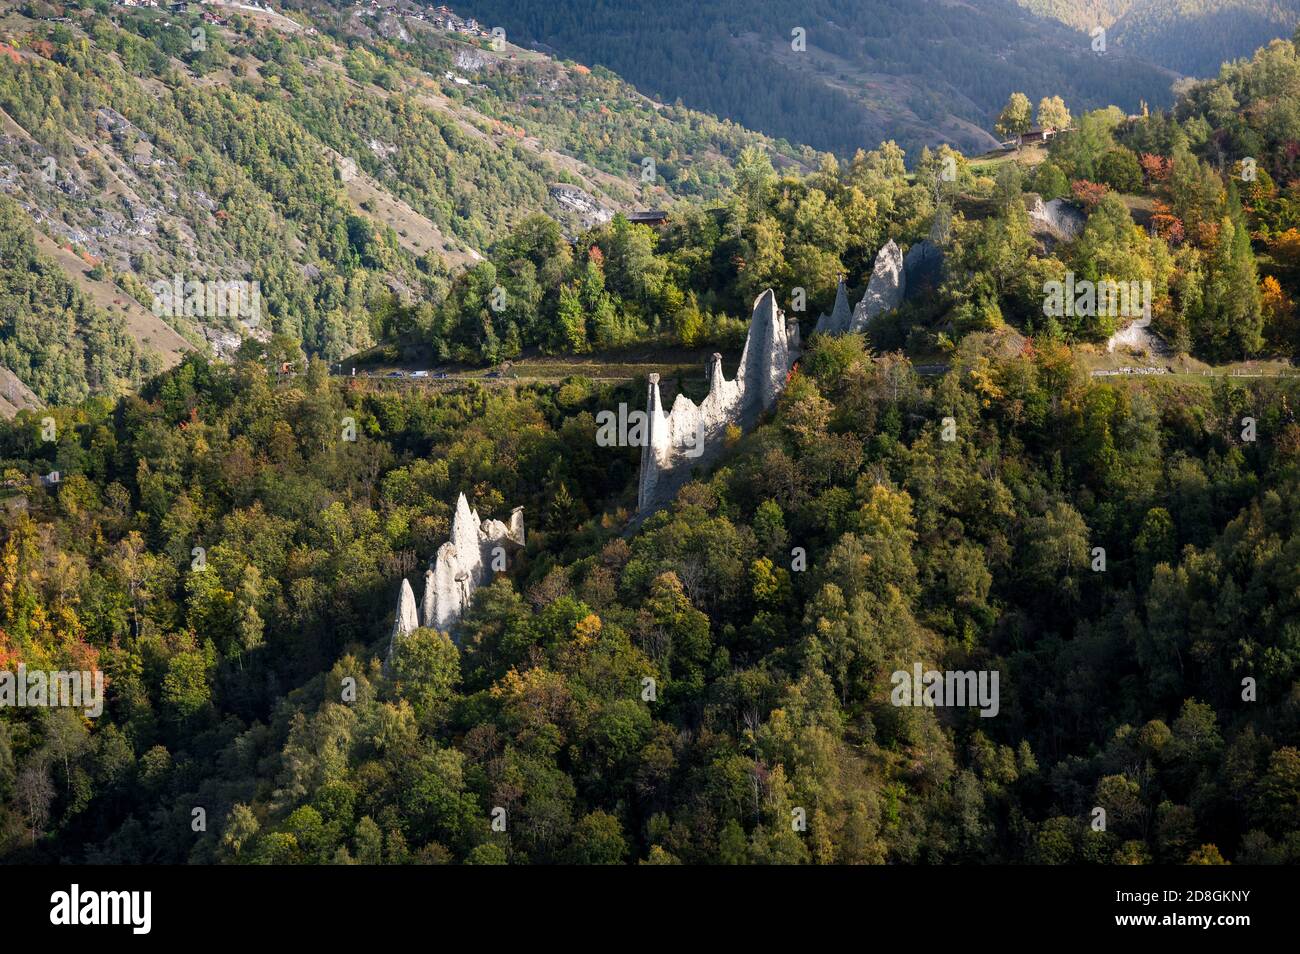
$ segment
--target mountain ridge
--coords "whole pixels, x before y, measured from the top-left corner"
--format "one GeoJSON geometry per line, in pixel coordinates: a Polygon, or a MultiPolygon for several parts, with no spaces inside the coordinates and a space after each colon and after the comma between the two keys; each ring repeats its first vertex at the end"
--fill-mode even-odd
{"type": "Polygon", "coordinates": [[[1088,36],[1049,19],[1033,17],[1009,0],[919,0],[825,0],[805,6],[779,0],[700,6],[671,0],[614,7],[591,0],[565,5],[499,0],[465,0],[465,10],[531,42],[543,43],[583,62],[604,64],[641,88],[670,100],[677,99],[759,130],[847,157],[886,139],[896,139],[910,154],[945,141],[967,152],[980,152],[992,141],[985,131],[1008,94],[1017,88],[1034,96],[1061,95],[1085,109],[1115,104],[1135,112],[1141,99],[1154,106],[1168,105],[1175,72],[1117,53],[1103,59],[1092,53],[1088,36]],[[824,67],[793,70],[788,65],[797,57],[822,58],[824,67]],[[803,29],[804,53],[794,51],[794,30],[803,29]]]}

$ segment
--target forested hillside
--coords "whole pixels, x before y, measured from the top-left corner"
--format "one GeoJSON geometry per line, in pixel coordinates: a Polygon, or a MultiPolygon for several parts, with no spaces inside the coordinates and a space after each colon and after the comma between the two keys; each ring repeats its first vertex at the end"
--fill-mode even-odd
{"type": "Polygon", "coordinates": [[[987,131],[999,106],[1015,88],[1037,97],[1058,94],[1088,109],[1113,103],[1134,112],[1141,101],[1166,106],[1174,73],[1119,53],[1103,59],[1092,52],[1087,35],[1047,20],[1030,18],[1010,0],[981,0],[973,4],[951,4],[934,0],[822,0],[808,5],[779,0],[699,4],[676,1],[622,4],[517,2],[513,0],[469,0],[462,6],[483,21],[587,63],[604,65],[664,101],[677,100],[772,135],[851,157],[858,148],[893,138],[910,153],[942,143],[976,153],[996,144],[987,131]],[[804,30],[805,52],[792,50],[795,28],[804,30]]]}
{"type": "Polygon", "coordinates": [[[902,359],[871,359],[858,336],[814,344],[771,421],[743,440],[717,474],[686,487],[673,507],[622,536],[636,453],[596,447],[593,412],[636,394],[602,392],[577,379],[560,388],[406,397],[333,389],[319,363],[296,385],[274,387],[256,361],[225,368],[191,357],[136,399],[61,412],[58,446],[37,443],[26,414],[0,432],[6,464],[66,473],[58,492],[28,491],[29,513],[8,521],[0,569],[0,653],[30,666],[102,667],[109,677],[106,716],[89,724],[71,710],[30,711],[0,720],[0,791],[6,860],[304,862],[1212,862],[1297,860],[1297,623],[1290,579],[1299,542],[1296,395],[1267,384],[1095,384],[1058,343],[1006,352],[978,334],[968,337],[942,380],[922,382],[902,359]],[[479,598],[456,638],[419,629],[382,675],[394,588],[447,534],[450,502],[464,489],[485,514],[523,504],[530,525],[528,549],[479,598]],[[924,665],[1001,671],[999,715],[891,706],[889,672],[924,665]],[[1245,415],[1258,419],[1258,441],[1240,440],[1245,415]],[[1108,812],[1106,832],[1088,825],[1095,805],[1108,812]],[[344,418],[358,421],[357,441],[339,439],[344,418]],[[507,831],[490,830],[493,808],[507,810],[507,831]],[[788,823],[794,807],[807,811],[806,834],[788,823]],[[190,826],[196,806],[211,820],[203,833],[190,826]],[[942,418],[955,419],[956,441],[941,439],[942,418]],[[1258,683],[1257,700],[1242,701],[1245,676],[1258,683]]]}
{"type": "Polygon", "coordinates": [[[30,226],[13,202],[0,198],[0,307],[0,364],[14,373],[34,392],[45,399],[72,405],[87,398],[92,392],[118,395],[135,388],[159,368],[155,355],[138,347],[120,319],[105,315],[70,283],[58,267],[35,247],[30,226]]]}
{"type": "Polygon", "coordinates": [[[644,401],[646,381],[470,384],[427,390],[331,378],[322,359],[284,376],[277,344],[246,343],[228,364],[195,354],[119,400],[100,397],[0,424],[5,509],[0,528],[0,667],[103,669],[108,701],[99,719],[68,708],[8,708],[0,717],[0,857],[7,861],[295,863],[1294,863],[1300,860],[1300,611],[1293,579],[1300,554],[1300,387],[1293,376],[1090,375],[1109,335],[1137,316],[1046,312],[1044,291],[1063,276],[1151,284],[1150,324],[1171,346],[1213,362],[1295,354],[1296,126],[1300,63],[1294,42],[1281,40],[1191,91],[1172,113],[1080,112],[1048,146],[972,161],[945,149],[907,159],[892,142],[802,175],[780,170],[757,148],[737,158],[735,190],[652,231],[618,217],[565,241],[553,221],[532,217],[453,284],[445,306],[401,309],[392,321],[435,346],[495,360],[510,343],[571,353],[621,340],[733,343],[757,289],[807,290],[806,347],[774,408],[660,510],[633,522],[641,448],[598,441],[597,414],[644,401]],[[458,494],[486,518],[523,508],[528,537],[447,634],[419,627],[393,645],[395,595],[447,539],[458,494]],[[858,290],[887,238],[913,247],[924,237],[943,253],[939,276],[860,334],[810,334],[814,313],[831,305],[840,272],[858,290]],[[996,708],[899,705],[894,674],[916,668],[998,674],[996,708]],[[481,295],[497,282],[520,304],[504,319],[481,295]],[[1046,227],[1039,199],[1061,196],[1056,219],[1046,227]]]}
{"type": "Polygon", "coordinates": [[[707,209],[683,209],[659,232],[618,219],[584,233],[570,249],[552,226],[534,219],[456,280],[440,309],[399,314],[394,327],[428,342],[440,357],[483,362],[517,357],[530,345],[565,354],[604,349],[652,338],[671,345],[738,347],[735,319],[769,286],[791,310],[802,293],[806,332],[817,313],[831,310],[839,277],[861,290],[880,247],[892,239],[907,248],[929,237],[941,247],[945,265],[934,283],[869,329],[874,347],[940,359],[970,332],[1050,337],[1096,355],[1137,316],[1103,309],[1047,315],[1044,294],[1049,284],[1071,275],[1088,282],[1148,283],[1151,331],[1160,337],[1171,360],[1185,355],[1212,365],[1261,358],[1292,360],[1300,346],[1294,301],[1300,296],[1300,167],[1295,144],[1300,133],[1300,66],[1293,41],[1279,41],[1191,90],[1173,112],[1133,118],[1112,107],[1064,118],[1070,130],[1042,148],[971,160],[950,149],[924,150],[913,162],[891,141],[842,163],[828,157],[812,175],[780,174],[756,151],[737,161],[737,192],[726,202],[707,209]],[[1076,240],[1063,241],[1029,214],[1037,200],[1065,200],[1082,223],[1076,240]],[[498,287],[506,290],[506,307],[492,308],[491,294],[498,287]]]}
{"type": "MultiPolygon", "coordinates": [[[[732,162],[744,147],[759,146],[781,164],[812,156],[683,108],[660,109],[609,73],[564,65],[510,46],[495,50],[489,38],[444,34],[414,15],[416,6],[390,7],[380,19],[322,7],[288,16],[263,10],[175,11],[112,6],[104,1],[51,5],[35,0],[30,4],[0,3],[0,184],[33,228],[67,254],[58,264],[101,322],[125,322],[143,353],[151,349],[147,327],[226,357],[248,336],[266,342],[278,334],[287,356],[318,355],[335,360],[386,337],[390,316],[401,306],[441,300],[451,275],[532,214],[545,213],[571,233],[620,211],[720,196],[730,182],[732,162]],[[262,312],[254,315],[158,309],[156,285],[183,282],[238,281],[257,288],[262,312]]],[[[45,400],[75,400],[108,380],[71,353],[56,355],[46,338],[21,335],[8,340],[10,368],[45,400]]]]}
{"type": "Polygon", "coordinates": [[[1099,27],[1106,28],[1108,45],[1189,76],[1214,76],[1223,62],[1243,57],[1273,39],[1290,36],[1300,21],[1300,4],[1295,0],[1082,0],[1017,0],[1025,8],[1087,32],[1099,27]]]}

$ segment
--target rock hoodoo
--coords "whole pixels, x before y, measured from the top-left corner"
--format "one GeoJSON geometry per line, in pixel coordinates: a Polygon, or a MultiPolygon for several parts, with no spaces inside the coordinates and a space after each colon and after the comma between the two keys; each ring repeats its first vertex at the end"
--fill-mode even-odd
{"type": "Polygon", "coordinates": [[[878,253],[865,295],[855,308],[849,328],[851,332],[864,332],[871,319],[897,308],[902,303],[906,288],[906,278],[903,253],[895,242],[891,239],[878,253]]]}
{"type": "Polygon", "coordinates": [[[417,629],[420,625],[414,594],[409,581],[403,578],[393,630],[390,641],[386,662],[391,661],[394,648],[401,640],[417,629]]]}
{"type": "MultiPolygon", "coordinates": [[[[755,300],[751,322],[734,382],[724,379],[721,355],[713,354],[709,374],[709,391],[700,406],[679,393],[670,411],[664,412],[657,373],[649,376],[647,399],[647,438],[642,450],[638,495],[638,517],[643,517],[669,502],[697,466],[709,465],[722,450],[726,428],[733,423],[748,431],[776,401],[802,348],[798,320],[786,317],[777,306],[774,293],[769,289],[755,300]]],[[[908,266],[898,245],[891,240],[878,252],[864,298],[850,311],[846,284],[840,280],[832,313],[818,318],[815,333],[838,334],[864,331],[870,319],[901,306],[908,283],[908,266]]],[[[942,252],[935,245],[913,258],[912,267],[941,267],[942,252]]]]}
{"type": "Polygon", "coordinates": [[[509,552],[524,547],[525,537],[522,506],[514,509],[508,525],[498,520],[481,520],[462,493],[458,498],[449,541],[440,546],[426,573],[423,599],[418,614],[413,589],[408,580],[403,579],[388,657],[391,661],[393,649],[403,637],[421,626],[448,633],[469,607],[475,590],[486,580],[492,567],[500,559],[498,566],[504,567],[504,558],[509,552]]]}
{"type": "Polygon", "coordinates": [[[848,303],[847,289],[842,277],[838,283],[835,302],[830,315],[823,314],[819,317],[814,330],[818,334],[830,334],[834,335],[847,333],[852,319],[852,311],[848,303]]]}
{"type": "Polygon", "coordinates": [[[774,293],[767,289],[754,303],[753,316],[734,382],[724,378],[721,354],[712,355],[709,377],[709,392],[700,405],[678,393],[669,412],[664,412],[657,373],[649,376],[647,399],[647,434],[642,453],[637,512],[645,514],[667,502],[687,479],[693,466],[709,463],[721,450],[726,427],[731,423],[750,428],[778,397],[801,344],[796,320],[787,318],[777,306],[774,293]]]}
{"type": "Polygon", "coordinates": [[[906,262],[898,245],[892,239],[878,252],[866,291],[861,301],[850,310],[845,282],[841,279],[837,288],[836,299],[831,314],[819,316],[814,333],[835,335],[853,332],[863,332],[872,318],[896,309],[902,303],[907,287],[911,264],[906,262]]]}

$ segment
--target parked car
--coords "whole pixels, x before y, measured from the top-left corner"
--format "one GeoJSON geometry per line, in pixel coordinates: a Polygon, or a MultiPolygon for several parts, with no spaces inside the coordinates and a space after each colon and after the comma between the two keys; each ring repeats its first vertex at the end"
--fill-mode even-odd
{"type": "Polygon", "coordinates": [[[411,378],[427,378],[430,376],[430,372],[426,370],[420,370],[411,372],[411,378]]]}

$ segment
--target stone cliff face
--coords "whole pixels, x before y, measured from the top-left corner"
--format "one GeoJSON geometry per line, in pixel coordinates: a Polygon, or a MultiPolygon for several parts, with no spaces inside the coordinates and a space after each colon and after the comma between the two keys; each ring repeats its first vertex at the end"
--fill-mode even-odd
{"type": "Polygon", "coordinates": [[[638,513],[644,515],[665,504],[689,477],[693,467],[710,463],[722,449],[727,426],[732,423],[751,428],[765,410],[773,406],[800,348],[799,326],[778,308],[774,293],[768,289],[754,303],[753,316],[734,382],[725,380],[720,353],[712,356],[709,377],[709,391],[700,406],[679,393],[668,413],[663,410],[658,374],[649,375],[647,399],[648,434],[642,453],[638,498],[638,513]]]}
{"type": "Polygon", "coordinates": [[[486,581],[495,563],[503,569],[506,554],[524,546],[525,538],[522,508],[514,508],[509,525],[494,519],[483,521],[470,507],[463,492],[458,498],[449,541],[440,546],[425,574],[425,588],[420,610],[417,615],[414,593],[408,580],[403,579],[388,657],[391,661],[393,649],[401,639],[420,626],[448,633],[468,608],[475,590],[486,581]]]}

